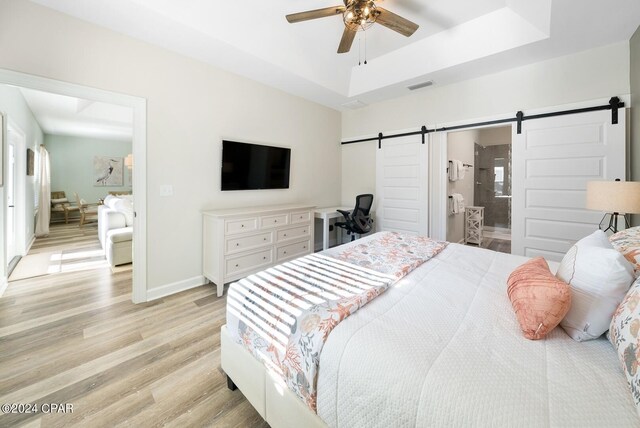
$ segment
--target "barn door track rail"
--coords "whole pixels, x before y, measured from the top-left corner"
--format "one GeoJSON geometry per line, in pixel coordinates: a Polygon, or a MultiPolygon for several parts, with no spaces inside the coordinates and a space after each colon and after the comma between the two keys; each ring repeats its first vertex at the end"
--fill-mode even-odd
{"type": "Polygon", "coordinates": [[[611,124],[618,124],[618,109],[625,106],[624,102],[621,102],[619,97],[612,97],[608,104],[598,106],[552,112],[525,116],[521,110],[516,113],[515,117],[482,122],[478,122],[439,128],[429,129],[423,125],[420,130],[411,132],[384,135],[380,132],[377,137],[372,137],[354,140],[342,141],[342,145],[374,141],[378,141],[378,148],[382,149],[382,140],[417,135],[421,135],[423,145],[426,140],[426,134],[436,132],[450,131],[516,122],[517,124],[517,133],[521,134],[523,121],[559,116],[584,113],[605,110],[611,110],[611,124]]]}

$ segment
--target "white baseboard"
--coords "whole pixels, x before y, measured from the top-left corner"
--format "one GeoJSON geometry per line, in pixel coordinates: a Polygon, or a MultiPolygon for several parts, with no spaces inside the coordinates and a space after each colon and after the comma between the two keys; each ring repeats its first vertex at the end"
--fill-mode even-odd
{"type": "Polygon", "coordinates": [[[174,294],[179,292],[184,291],[207,284],[208,281],[202,276],[196,276],[188,279],[156,287],[147,291],[147,301],[151,301],[174,294]]]}
{"type": "Polygon", "coordinates": [[[4,277],[2,278],[0,278],[0,297],[2,297],[8,286],[8,279],[4,277]]]}

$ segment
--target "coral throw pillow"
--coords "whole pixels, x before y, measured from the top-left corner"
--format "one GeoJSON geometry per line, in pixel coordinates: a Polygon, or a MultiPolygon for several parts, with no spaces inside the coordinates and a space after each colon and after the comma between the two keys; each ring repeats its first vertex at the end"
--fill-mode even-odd
{"type": "Polygon", "coordinates": [[[508,278],[508,295],[523,333],[527,339],[535,340],[543,338],[546,334],[555,328],[569,311],[571,303],[571,292],[568,284],[556,278],[550,271],[547,263],[543,257],[537,257],[516,268],[508,278]]]}

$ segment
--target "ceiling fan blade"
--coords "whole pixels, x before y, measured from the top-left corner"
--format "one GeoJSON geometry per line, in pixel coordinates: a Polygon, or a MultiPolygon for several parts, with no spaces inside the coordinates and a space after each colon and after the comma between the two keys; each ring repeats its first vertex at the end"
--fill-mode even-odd
{"type": "Polygon", "coordinates": [[[406,19],[387,10],[380,7],[377,7],[378,14],[376,20],[376,22],[382,25],[407,37],[411,36],[420,26],[406,19]]]}
{"type": "Polygon", "coordinates": [[[345,53],[349,52],[353,43],[357,31],[352,30],[345,26],[345,29],[337,51],[339,53],[345,53]]]}
{"type": "Polygon", "coordinates": [[[337,15],[342,13],[346,10],[344,6],[334,6],[336,7],[331,7],[297,13],[287,15],[286,18],[289,23],[295,23],[310,20],[326,17],[337,15]]]}

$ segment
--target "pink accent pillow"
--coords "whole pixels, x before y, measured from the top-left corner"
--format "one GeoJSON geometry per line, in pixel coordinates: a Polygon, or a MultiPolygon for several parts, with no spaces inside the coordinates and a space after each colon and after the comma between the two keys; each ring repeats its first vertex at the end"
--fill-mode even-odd
{"type": "Polygon", "coordinates": [[[546,334],[555,328],[565,316],[571,307],[571,294],[569,285],[555,277],[550,271],[547,263],[544,258],[538,257],[528,261],[514,270],[508,278],[508,295],[523,333],[527,339],[536,340],[543,338],[546,334]]]}

